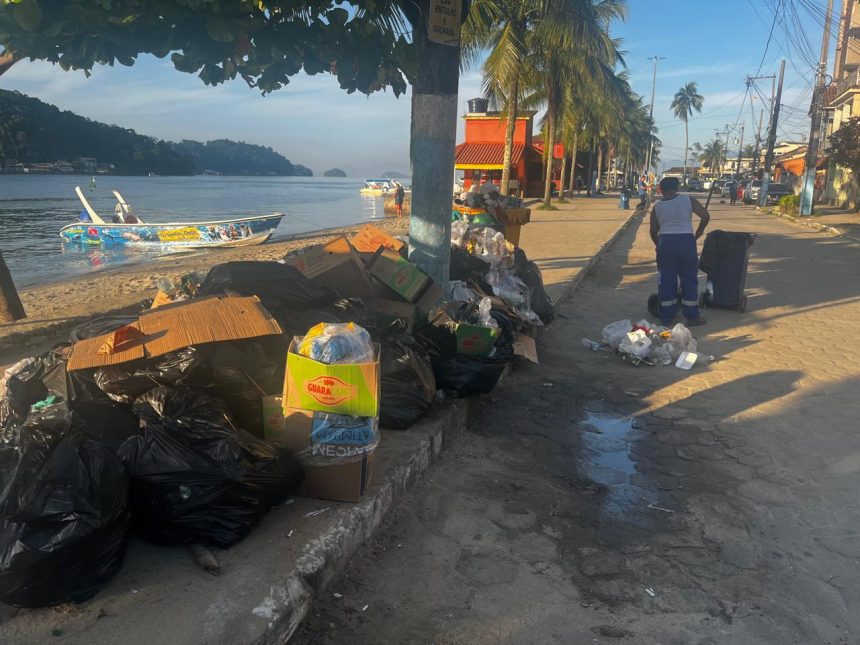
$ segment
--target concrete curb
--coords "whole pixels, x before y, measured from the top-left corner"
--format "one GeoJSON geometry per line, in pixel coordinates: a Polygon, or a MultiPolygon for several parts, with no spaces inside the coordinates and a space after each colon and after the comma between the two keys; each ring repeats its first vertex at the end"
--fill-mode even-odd
{"type": "Polygon", "coordinates": [[[835,236],[845,236],[845,234],[837,228],[809,221],[804,218],[797,216],[780,212],[779,210],[756,207],[756,210],[761,213],[767,214],[787,220],[799,225],[828,233],[835,236]]]}
{"type": "Polygon", "coordinates": [[[272,589],[264,604],[274,608],[273,616],[264,634],[254,641],[258,645],[273,645],[287,642],[307,615],[312,605],[314,596],[332,580],[360,546],[374,535],[395,503],[439,457],[445,445],[465,430],[470,405],[468,400],[455,400],[437,408],[438,412],[433,418],[421,422],[409,432],[419,430],[426,434],[405,463],[397,465],[384,481],[374,485],[373,489],[360,503],[340,509],[338,521],[322,534],[304,547],[293,571],[287,575],[281,587],[272,589]]]}

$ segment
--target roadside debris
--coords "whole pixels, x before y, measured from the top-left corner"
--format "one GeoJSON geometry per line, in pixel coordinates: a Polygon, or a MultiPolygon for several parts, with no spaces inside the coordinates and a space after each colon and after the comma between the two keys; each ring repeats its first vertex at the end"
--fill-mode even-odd
{"type": "Polygon", "coordinates": [[[655,325],[647,320],[643,319],[634,324],[629,320],[616,321],[603,328],[601,343],[582,338],[582,346],[595,352],[603,349],[621,354],[623,360],[633,365],[666,366],[674,364],[681,369],[689,370],[696,364],[704,366],[713,361],[714,357],[697,352],[698,344],[694,336],[686,326],[680,323],[671,328],[655,325]]]}

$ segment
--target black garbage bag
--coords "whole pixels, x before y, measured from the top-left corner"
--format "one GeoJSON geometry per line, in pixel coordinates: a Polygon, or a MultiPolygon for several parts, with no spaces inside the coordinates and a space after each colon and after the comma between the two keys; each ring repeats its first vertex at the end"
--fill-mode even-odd
{"type": "Polygon", "coordinates": [[[423,416],[432,405],[436,390],[436,385],[430,358],[426,351],[412,335],[401,331],[387,334],[382,338],[380,361],[381,380],[380,425],[387,429],[407,429],[423,416]]]}
{"type": "Polygon", "coordinates": [[[71,409],[68,419],[70,427],[95,440],[99,441],[115,452],[129,438],[138,434],[140,427],[140,423],[127,407],[110,401],[78,401],[71,404],[71,409]]]}
{"type": "Polygon", "coordinates": [[[261,519],[271,506],[278,504],[296,491],[303,477],[302,467],[284,448],[256,438],[243,430],[234,428],[224,403],[205,394],[181,386],[174,389],[158,386],[134,403],[134,410],[143,425],[138,435],[126,441],[117,452],[131,475],[130,498],[134,529],[147,540],[161,544],[200,542],[227,547],[243,539],[261,519]]]}
{"type": "Polygon", "coordinates": [[[515,254],[514,273],[529,287],[530,307],[538,316],[545,325],[549,325],[555,318],[555,312],[552,300],[546,292],[542,278],[542,273],[535,262],[529,261],[525,253],[522,249],[517,248],[515,254]]]}
{"type": "Polygon", "coordinates": [[[128,502],[128,476],[124,467],[109,447],[78,432],[35,425],[16,427],[0,445],[0,601],[16,607],[40,607],[87,600],[99,591],[121,566],[126,548],[130,517],[128,502]]]}
{"type": "Polygon", "coordinates": [[[130,404],[146,392],[160,385],[174,385],[182,381],[200,363],[196,348],[189,347],[149,360],[144,360],[104,367],[95,371],[93,377],[96,384],[110,399],[121,403],[130,404]]]}
{"type": "Polygon", "coordinates": [[[457,353],[456,326],[459,321],[468,320],[471,304],[450,302],[431,311],[428,317],[429,324],[417,331],[417,338],[429,354],[437,387],[451,397],[462,397],[490,392],[497,384],[507,364],[513,357],[514,328],[509,318],[500,312],[492,309],[491,314],[499,326],[501,332],[496,340],[492,355],[485,357],[457,353]]]}
{"type": "Polygon", "coordinates": [[[484,293],[492,293],[492,287],[486,282],[486,276],[491,267],[489,263],[482,259],[470,253],[466,250],[458,247],[452,247],[450,255],[450,280],[457,280],[475,283],[484,293]]]}
{"type": "Polygon", "coordinates": [[[292,266],[269,261],[236,261],[217,265],[212,268],[198,290],[197,296],[219,295],[229,291],[245,296],[257,296],[269,312],[292,334],[301,333],[292,328],[291,317],[307,309],[322,308],[337,299],[331,290],[315,285],[298,270],[292,266]]]}

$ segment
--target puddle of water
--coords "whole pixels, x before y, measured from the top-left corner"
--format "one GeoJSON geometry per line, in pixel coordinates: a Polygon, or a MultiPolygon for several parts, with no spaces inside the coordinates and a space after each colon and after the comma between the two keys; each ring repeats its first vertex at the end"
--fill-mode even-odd
{"type": "Polygon", "coordinates": [[[601,524],[610,519],[627,526],[635,525],[647,527],[648,521],[640,510],[653,501],[649,492],[631,483],[631,476],[637,474],[637,465],[631,454],[631,444],[638,439],[645,426],[644,421],[610,411],[606,407],[586,404],[584,410],[585,418],[577,423],[581,441],[581,454],[576,455],[580,470],[588,479],[606,487],[607,492],[601,513],[601,524]]]}
{"type": "MultiPolygon", "coordinates": [[[[585,431],[583,435],[583,444],[591,453],[589,462],[597,467],[606,468],[626,476],[633,475],[636,471],[635,464],[630,455],[630,434],[641,424],[637,419],[606,412],[593,412],[587,411],[585,419],[579,423],[580,428],[585,431]]],[[[600,475],[591,478],[608,485],[617,482],[601,481],[600,475]]]]}

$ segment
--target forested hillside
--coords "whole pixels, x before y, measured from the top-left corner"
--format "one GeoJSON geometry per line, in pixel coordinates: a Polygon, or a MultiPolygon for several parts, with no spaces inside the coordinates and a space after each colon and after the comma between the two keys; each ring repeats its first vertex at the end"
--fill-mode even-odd
{"type": "Polygon", "coordinates": [[[0,167],[15,162],[26,164],[71,161],[81,158],[93,158],[102,166],[113,165],[113,173],[124,175],[190,175],[208,170],[231,175],[252,175],[309,176],[313,173],[302,165],[294,164],[270,148],[223,139],[204,143],[189,141],[174,143],[138,134],[134,130],[97,122],[17,92],[0,90],[0,167]]]}

